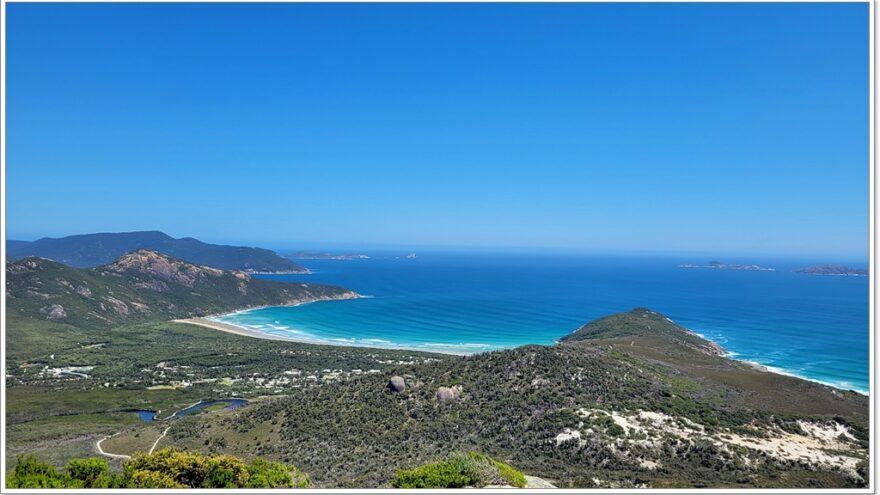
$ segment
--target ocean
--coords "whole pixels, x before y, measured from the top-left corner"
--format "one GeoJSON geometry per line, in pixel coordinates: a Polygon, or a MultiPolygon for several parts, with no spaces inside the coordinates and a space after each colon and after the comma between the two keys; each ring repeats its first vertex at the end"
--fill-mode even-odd
{"type": "Polygon", "coordinates": [[[268,333],[336,344],[417,349],[459,353],[474,353],[529,344],[550,344],[590,320],[641,306],[661,312],[678,323],[723,346],[736,359],[752,361],[781,372],[864,393],[869,390],[869,277],[821,276],[793,273],[792,269],[816,262],[741,260],[722,261],[757,263],[777,271],[745,271],[678,267],[685,262],[704,264],[708,260],[660,257],[419,252],[417,259],[406,259],[404,254],[372,253],[368,260],[302,260],[314,273],[306,275],[261,275],[270,280],[337,284],[368,296],[362,299],[314,303],[295,307],[271,307],[219,316],[218,320],[268,333]]]}

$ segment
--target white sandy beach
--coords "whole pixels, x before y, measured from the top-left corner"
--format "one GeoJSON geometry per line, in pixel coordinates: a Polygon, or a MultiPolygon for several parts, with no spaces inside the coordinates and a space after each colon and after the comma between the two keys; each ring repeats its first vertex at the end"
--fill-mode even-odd
{"type": "Polygon", "coordinates": [[[187,319],[172,320],[177,323],[191,324],[242,336],[271,340],[275,340],[319,344],[326,344],[323,342],[300,338],[284,337],[271,334],[226,323],[216,321],[205,318],[191,318],[187,319]]]}
{"type": "Polygon", "coordinates": [[[302,337],[292,337],[281,336],[210,319],[209,318],[192,318],[171,320],[176,323],[189,324],[242,336],[262,339],[322,345],[379,349],[388,350],[401,350],[439,354],[462,355],[468,354],[444,349],[426,348],[419,349],[402,346],[372,346],[368,344],[357,342],[339,342],[327,341],[302,337]]]}

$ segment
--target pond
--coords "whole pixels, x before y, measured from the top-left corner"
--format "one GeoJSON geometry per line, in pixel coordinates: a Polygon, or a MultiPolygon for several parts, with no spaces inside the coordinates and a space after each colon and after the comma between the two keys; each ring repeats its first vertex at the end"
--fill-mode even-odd
{"type": "MultiPolygon", "coordinates": [[[[173,418],[181,417],[220,404],[227,404],[222,410],[231,410],[243,406],[249,402],[244,399],[220,399],[218,400],[203,401],[180,410],[173,414],[173,418]]],[[[156,411],[150,410],[134,410],[138,415],[140,420],[144,422],[152,422],[156,420],[156,411]]]]}
{"type": "Polygon", "coordinates": [[[155,419],[156,411],[148,410],[138,410],[134,411],[139,415],[140,420],[146,422],[153,422],[155,419]]]}
{"type": "Polygon", "coordinates": [[[228,404],[221,409],[226,410],[232,410],[247,404],[247,400],[241,399],[223,399],[221,400],[203,401],[176,412],[174,417],[181,417],[188,414],[191,414],[218,404],[228,404]]]}

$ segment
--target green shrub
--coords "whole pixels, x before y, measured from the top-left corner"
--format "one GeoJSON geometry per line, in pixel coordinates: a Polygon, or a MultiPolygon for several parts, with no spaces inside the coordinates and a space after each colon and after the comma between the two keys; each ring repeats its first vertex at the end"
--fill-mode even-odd
{"type": "Polygon", "coordinates": [[[247,486],[249,475],[247,464],[243,461],[237,458],[227,455],[211,456],[208,461],[208,466],[205,478],[201,486],[207,488],[234,488],[247,486]]]}
{"type": "Polygon", "coordinates": [[[84,488],[109,488],[111,484],[111,478],[107,461],[99,458],[86,458],[84,459],[73,459],[67,463],[65,470],[68,476],[74,480],[81,481],[84,488]]]}
{"type": "Polygon", "coordinates": [[[507,464],[480,453],[474,452],[466,453],[455,453],[444,460],[431,463],[412,469],[399,471],[391,484],[396,488],[459,488],[469,486],[481,487],[489,485],[495,485],[506,484],[518,487],[524,487],[526,483],[524,474],[507,464]]]}
{"type": "Polygon", "coordinates": [[[205,479],[208,469],[208,457],[200,454],[181,452],[171,448],[167,448],[148,454],[137,454],[123,464],[126,473],[134,473],[140,471],[147,471],[156,472],[168,477],[176,483],[186,487],[201,487],[205,479]]]}
{"type": "Polygon", "coordinates": [[[462,466],[454,460],[448,460],[433,463],[409,470],[400,470],[391,484],[396,488],[460,488],[472,484],[472,479],[462,471],[462,466]]]}
{"type": "Polygon", "coordinates": [[[39,460],[32,455],[24,456],[18,455],[15,466],[7,476],[7,488],[50,488],[83,487],[79,483],[72,485],[73,480],[69,477],[59,472],[52,466],[39,460]]]}
{"type": "Polygon", "coordinates": [[[138,454],[123,463],[123,473],[111,473],[107,462],[99,458],[73,459],[66,465],[66,473],[60,473],[54,467],[31,456],[19,456],[16,465],[7,476],[7,487],[12,488],[307,488],[312,486],[308,476],[296,467],[258,459],[249,464],[238,458],[226,455],[205,456],[201,454],[182,452],[169,448],[149,454],[138,454]]]}
{"type": "Polygon", "coordinates": [[[186,486],[177,482],[170,476],[161,472],[153,471],[139,470],[131,473],[127,479],[126,488],[186,488],[186,486]]]}
{"type": "Polygon", "coordinates": [[[288,487],[299,488],[307,488],[312,485],[307,475],[294,466],[286,466],[281,463],[268,461],[261,459],[255,459],[248,467],[249,479],[245,487],[250,488],[284,488],[288,487]]]}
{"type": "Polygon", "coordinates": [[[525,487],[526,483],[525,475],[520,471],[505,463],[480,453],[474,452],[468,452],[470,457],[478,461],[487,462],[496,468],[501,478],[511,485],[520,488],[525,487]]]}

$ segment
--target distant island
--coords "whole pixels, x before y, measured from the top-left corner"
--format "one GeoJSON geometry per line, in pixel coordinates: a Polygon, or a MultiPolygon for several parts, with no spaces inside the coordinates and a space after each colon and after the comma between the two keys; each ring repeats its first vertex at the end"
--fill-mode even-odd
{"type": "Polygon", "coordinates": [[[825,264],[800,268],[793,270],[794,272],[815,275],[842,276],[868,276],[870,272],[866,269],[852,268],[843,265],[833,264],[825,264]]]}
{"type": "Polygon", "coordinates": [[[711,261],[704,265],[700,265],[688,263],[679,265],[680,268],[705,268],[716,269],[733,270],[756,271],[775,271],[774,268],[763,267],[755,264],[730,264],[717,261],[711,261]]]}
{"type": "Polygon", "coordinates": [[[302,260],[357,260],[370,259],[369,255],[361,254],[335,254],[323,252],[307,251],[299,251],[290,253],[285,256],[291,259],[302,260]]]}

